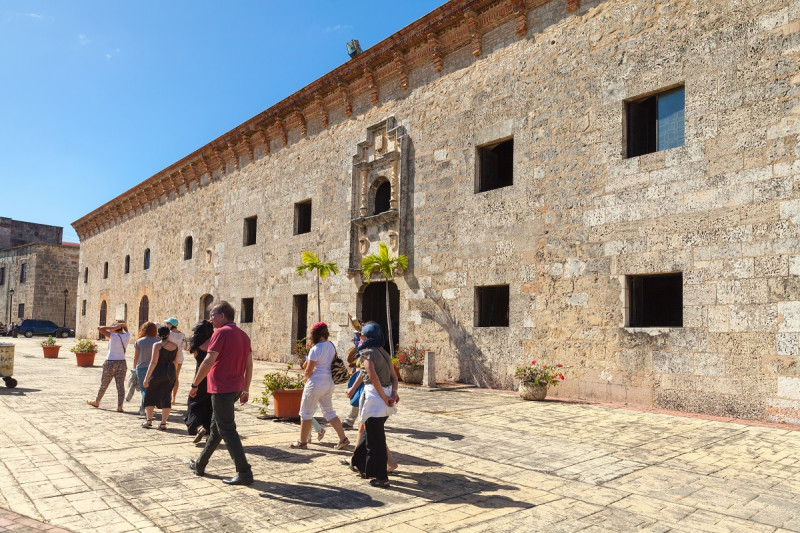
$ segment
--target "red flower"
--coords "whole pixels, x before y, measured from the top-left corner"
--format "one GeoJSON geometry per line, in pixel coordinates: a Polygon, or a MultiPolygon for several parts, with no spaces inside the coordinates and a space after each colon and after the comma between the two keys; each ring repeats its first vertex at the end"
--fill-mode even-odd
{"type": "Polygon", "coordinates": [[[534,365],[536,364],[536,362],[534,359],[531,364],[534,365]]]}
{"type": "Polygon", "coordinates": [[[559,374],[560,379],[563,380],[565,379],[563,375],[564,374],[559,374]]]}
{"type": "Polygon", "coordinates": [[[562,368],[563,366],[563,364],[559,364],[561,363],[557,364],[558,369],[559,368],[562,368]]]}

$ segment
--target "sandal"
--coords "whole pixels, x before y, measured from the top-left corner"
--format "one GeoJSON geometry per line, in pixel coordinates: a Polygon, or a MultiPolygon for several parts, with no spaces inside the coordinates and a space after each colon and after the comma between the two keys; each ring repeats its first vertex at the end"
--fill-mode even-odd
{"type": "Polygon", "coordinates": [[[388,488],[390,487],[390,483],[388,479],[386,480],[371,479],[369,483],[370,483],[371,486],[375,487],[384,488],[388,488]]]}
{"type": "Polygon", "coordinates": [[[193,441],[194,445],[195,444],[199,443],[206,434],[206,429],[202,427],[197,430],[197,433],[193,441]]]}
{"type": "Polygon", "coordinates": [[[336,445],[333,447],[337,450],[341,450],[351,444],[348,438],[345,438],[336,445]]]}
{"type": "Polygon", "coordinates": [[[166,431],[167,429],[167,423],[165,422],[161,422],[158,427],[158,430],[162,431],[166,431]]]}
{"type": "Polygon", "coordinates": [[[86,404],[91,406],[95,408],[99,408],[99,403],[95,401],[91,401],[87,400],[86,403],[86,404]]]}
{"type": "Polygon", "coordinates": [[[297,440],[290,444],[290,448],[297,449],[307,449],[307,442],[302,442],[298,440],[297,440]]]}
{"type": "Polygon", "coordinates": [[[325,428],[321,428],[317,435],[318,442],[321,442],[325,434],[325,428]]]}
{"type": "Polygon", "coordinates": [[[351,464],[349,460],[348,460],[343,459],[338,462],[342,465],[347,466],[350,470],[354,472],[359,473],[359,470],[351,464]]]}
{"type": "Polygon", "coordinates": [[[153,428],[152,427],[152,420],[154,419],[148,419],[144,422],[143,422],[141,427],[147,429],[153,428]]]}
{"type": "Polygon", "coordinates": [[[123,406],[122,408],[121,406],[117,408],[117,412],[122,413],[124,412],[123,406]]]}

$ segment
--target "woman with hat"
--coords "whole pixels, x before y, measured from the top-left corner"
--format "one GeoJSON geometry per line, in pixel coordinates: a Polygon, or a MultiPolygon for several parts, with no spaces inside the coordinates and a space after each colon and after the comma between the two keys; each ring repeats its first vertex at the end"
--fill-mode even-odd
{"type": "Polygon", "coordinates": [[[99,326],[97,331],[109,340],[109,350],[103,365],[100,388],[94,401],[87,400],[87,404],[97,408],[112,379],[114,379],[118,394],[118,412],[123,412],[124,388],[124,383],[127,371],[127,366],[125,353],[130,337],[127,326],[124,322],[115,322],[108,326],[99,326]]]}
{"type": "Polygon", "coordinates": [[[306,384],[303,391],[300,410],[301,425],[300,438],[291,444],[291,448],[307,449],[307,436],[312,426],[311,418],[318,405],[325,418],[334,429],[340,439],[335,449],[341,449],[350,444],[345,434],[340,420],[333,409],[332,397],[334,390],[334,383],[331,372],[331,364],[336,354],[336,349],[333,343],[328,340],[329,334],[327,325],[323,322],[318,322],[311,327],[310,338],[313,345],[307,357],[304,367],[306,384]]]}
{"type": "Polygon", "coordinates": [[[383,347],[384,341],[381,326],[376,323],[368,323],[363,326],[361,333],[362,341],[358,348],[358,352],[362,359],[364,367],[363,377],[364,381],[364,388],[362,392],[361,421],[365,427],[366,438],[359,442],[351,459],[351,467],[358,470],[364,478],[372,478],[369,484],[379,487],[388,488],[387,451],[384,426],[388,417],[396,412],[395,404],[399,401],[397,376],[393,369],[390,356],[383,347]]]}

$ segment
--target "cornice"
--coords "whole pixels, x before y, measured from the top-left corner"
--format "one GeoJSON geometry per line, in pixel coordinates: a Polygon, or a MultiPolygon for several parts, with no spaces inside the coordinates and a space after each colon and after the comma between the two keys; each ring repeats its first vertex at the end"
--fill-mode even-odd
{"type": "Polygon", "coordinates": [[[307,136],[307,119],[319,117],[323,128],[328,128],[330,109],[341,109],[348,118],[352,115],[352,103],[356,97],[367,94],[372,105],[378,105],[378,88],[385,83],[396,82],[404,92],[409,90],[409,74],[412,69],[425,65],[432,65],[435,72],[442,71],[444,57],[468,46],[476,59],[482,55],[481,42],[483,35],[508,21],[514,21],[517,35],[523,39],[528,33],[527,12],[550,2],[562,2],[566,13],[579,9],[579,0],[451,0],[286,98],[195,151],[72,223],[81,241],[137,214],[154,203],[168,200],[171,194],[180,194],[193,181],[200,182],[202,175],[211,181],[225,175],[230,167],[236,170],[251,163],[258,147],[266,156],[271,153],[270,143],[276,142],[282,147],[289,145],[289,130],[298,131],[301,138],[307,136]]]}

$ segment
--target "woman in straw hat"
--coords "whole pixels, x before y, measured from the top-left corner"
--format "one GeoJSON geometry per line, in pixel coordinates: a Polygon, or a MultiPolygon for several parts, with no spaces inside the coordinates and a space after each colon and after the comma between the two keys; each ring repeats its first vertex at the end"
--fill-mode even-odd
{"type": "Polygon", "coordinates": [[[94,401],[87,400],[87,404],[97,408],[113,377],[118,393],[118,412],[123,412],[123,403],[125,392],[125,379],[127,371],[126,350],[130,337],[127,325],[123,322],[115,322],[108,326],[98,326],[99,333],[109,339],[109,351],[103,364],[103,368],[100,387],[94,401]]]}

